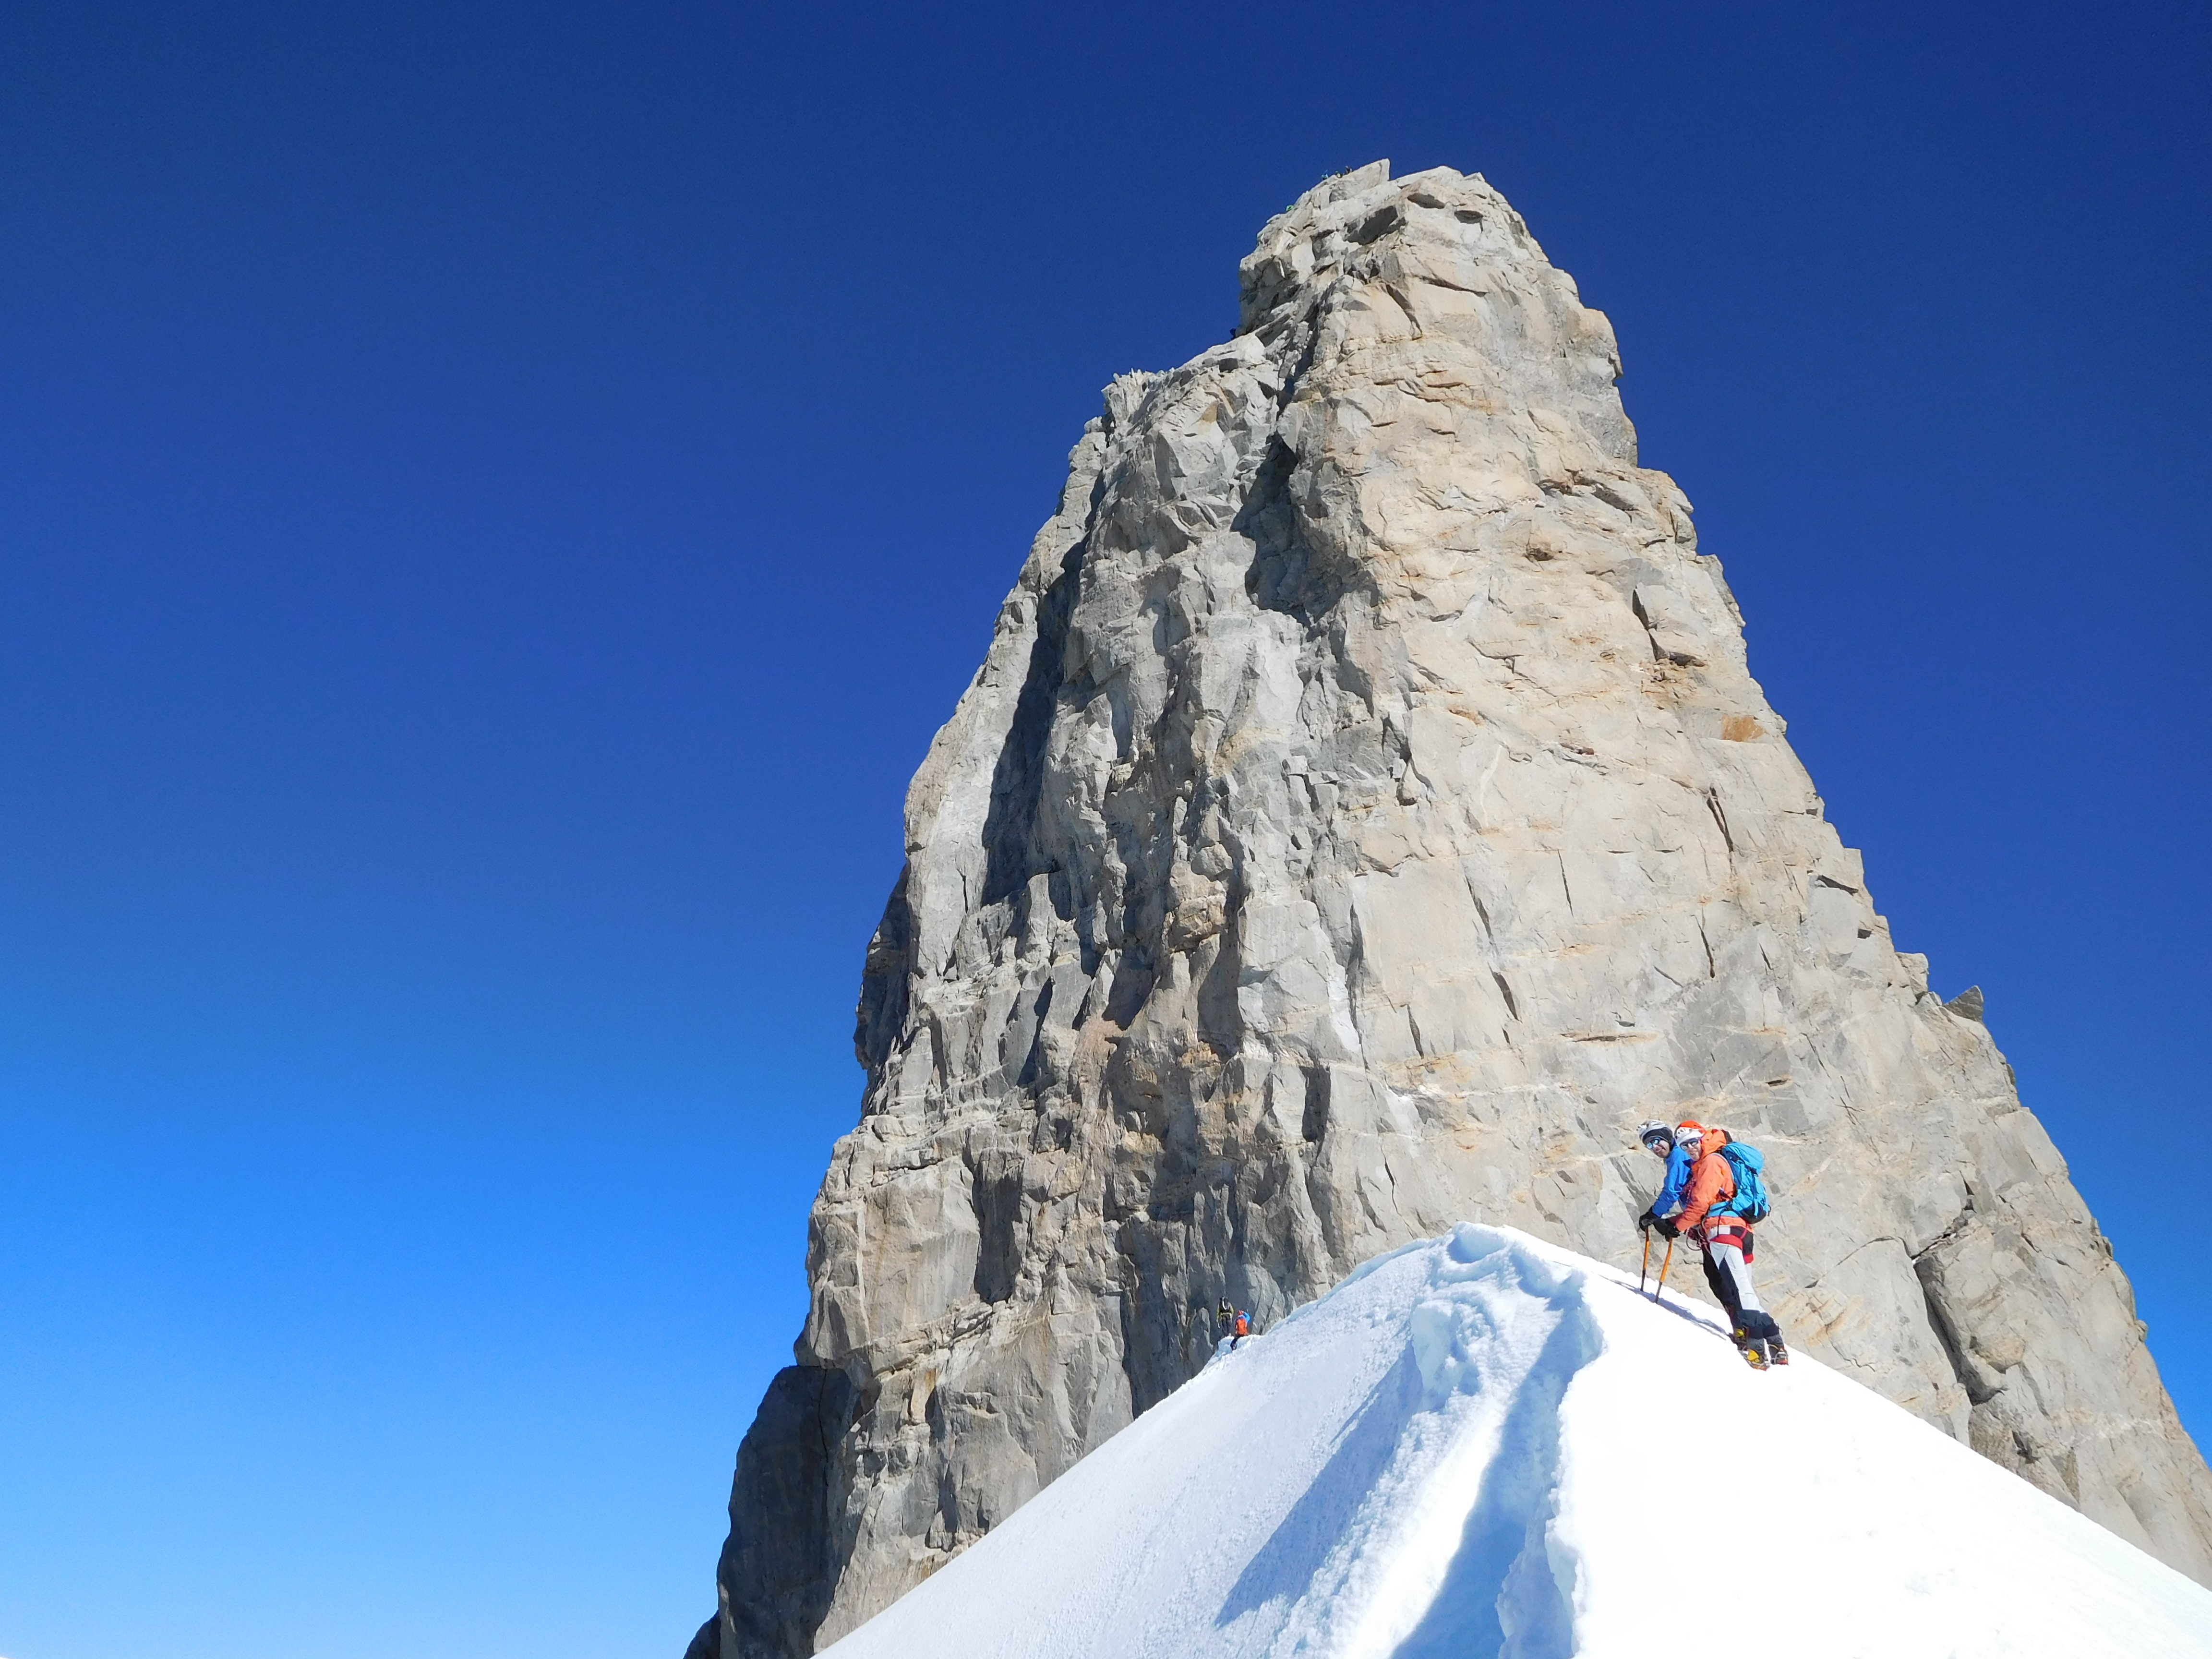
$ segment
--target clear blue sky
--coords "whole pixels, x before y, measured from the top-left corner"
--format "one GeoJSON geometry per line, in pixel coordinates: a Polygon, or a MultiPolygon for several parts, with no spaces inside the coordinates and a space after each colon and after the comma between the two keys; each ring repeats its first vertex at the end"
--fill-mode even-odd
{"type": "Polygon", "coordinates": [[[1993,1030],[2121,1253],[2185,1419],[2212,1439],[2212,1309],[2198,1182],[2207,1154],[2204,826],[2212,818],[2207,21],[2202,7],[1346,7],[913,9],[336,3],[15,6],[0,18],[0,1650],[16,1659],[104,1659],[135,1644],[172,1659],[672,1659],[708,1609],[732,1455],[803,1313],[803,1218],[830,1142],[858,1109],[848,1031],[863,945],[896,870],[903,784],[969,675],[1079,428],[1114,372],[1180,362],[1233,325],[1234,265],[1263,220],[1324,173],[1375,158],[1485,171],[1618,327],[1645,460],[1680,479],[1750,617],[1753,660],[1895,927],[1948,993],[1982,983],[1993,1030]]]}

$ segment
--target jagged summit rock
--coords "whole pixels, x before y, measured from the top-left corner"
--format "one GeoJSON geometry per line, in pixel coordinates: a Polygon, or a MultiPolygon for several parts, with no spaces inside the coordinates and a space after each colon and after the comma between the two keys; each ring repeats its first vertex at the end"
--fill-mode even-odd
{"type": "Polygon", "coordinates": [[[1176,371],[1117,378],[1072,454],[1068,482],[1000,612],[987,659],[916,775],[907,802],[907,864],[866,956],[855,1038],[867,1075],[860,1124],[838,1143],[810,1225],[808,1322],[740,1451],[720,1595],[694,1655],[799,1655],[854,1630],[1202,1366],[1223,1296],[1273,1322],[1377,1252],[1469,1219],[1506,1224],[1601,1259],[1628,1260],[1656,1171],[1632,1139],[1638,1119],[1696,1115],[1758,1139],[1781,1202],[1759,1238],[1759,1275],[1792,1340],[2199,1580],[2212,1583],[2212,1480],[2165,1396],[2121,1272],[1985,1029],[1929,991],[1925,958],[1899,951],[1746,663],[1741,615],[1673,480],[1638,466],[1612,331],[1482,179],[1440,168],[1393,180],[1380,162],[1325,181],[1269,223],[1244,263],[1239,333],[1176,371]]]}

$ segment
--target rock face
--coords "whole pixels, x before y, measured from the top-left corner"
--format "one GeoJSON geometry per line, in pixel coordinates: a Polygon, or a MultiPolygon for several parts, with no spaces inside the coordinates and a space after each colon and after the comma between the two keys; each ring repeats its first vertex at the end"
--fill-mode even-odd
{"type": "Polygon", "coordinates": [[[1199,1368],[1224,1296],[1267,1323],[1382,1249],[1476,1218],[1625,1262],[1659,1171],[1632,1136],[1644,1117],[1722,1121],[1765,1149],[1778,1211],[1760,1232],[1758,1276],[1790,1339],[2200,1581],[2212,1583],[2212,1479],[2165,1395],[2120,1269],[1968,998],[1947,1007],[1891,934],[1746,663],[1740,613],[1674,482],[1638,465],[1612,331],[1486,182],[1442,168],[1393,181],[1382,162],[1326,181],[1267,225],[1243,266],[1237,337],[1171,373],[1121,377],[1073,453],[1068,483],[1000,615],[988,658],[911,786],[905,869],[867,954],[855,1041],[868,1074],[861,1123],[837,1144],[810,1227],[810,1318],[741,1450],[717,1612],[695,1654],[805,1655],[885,1607],[1199,1368]]]}

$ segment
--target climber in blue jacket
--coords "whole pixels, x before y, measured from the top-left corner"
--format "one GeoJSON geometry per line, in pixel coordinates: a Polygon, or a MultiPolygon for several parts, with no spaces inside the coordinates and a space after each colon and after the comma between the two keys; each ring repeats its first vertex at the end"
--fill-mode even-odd
{"type": "Polygon", "coordinates": [[[1656,1156],[1664,1158],[1666,1164],[1662,1188],[1650,1207],[1637,1222],[1640,1229],[1649,1229],[1659,1217],[1668,1214],[1681,1203],[1694,1160],[1688,1145],[1678,1145],[1673,1127],[1665,1122],[1655,1120],[1644,1122],[1638,1130],[1638,1139],[1656,1156]]]}

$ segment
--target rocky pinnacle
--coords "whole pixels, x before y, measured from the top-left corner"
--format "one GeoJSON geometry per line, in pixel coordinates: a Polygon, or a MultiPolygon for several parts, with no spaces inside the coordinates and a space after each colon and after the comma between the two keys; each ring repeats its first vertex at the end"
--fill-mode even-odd
{"type": "Polygon", "coordinates": [[[855,1042],[867,1074],[860,1123],[837,1144],[811,1218],[807,1324],[739,1451],[717,1610],[694,1658],[807,1655],[890,1604],[1200,1367],[1224,1297],[1269,1323],[1380,1251],[1468,1219],[1510,1224],[1596,1257],[1632,1263],[1658,1167],[1632,1140],[1639,1119],[1720,1121],[1765,1150],[1777,1213],[1759,1231],[1757,1274],[1790,1339],[2197,1579],[2212,1583],[2212,1478],[2165,1395],[2121,1270],[1968,996],[1945,1006],[1918,955],[1900,951],[1747,663],[1741,614],[1674,481],[1638,465],[1613,331],[1486,182],[1441,167],[1393,181],[1381,162],[1326,180],[1267,224],[1243,264],[1237,334],[1178,369],[1118,378],[1072,453],[1067,483],[999,615],[988,656],[910,787],[904,869],[866,957],[855,1042]]]}

